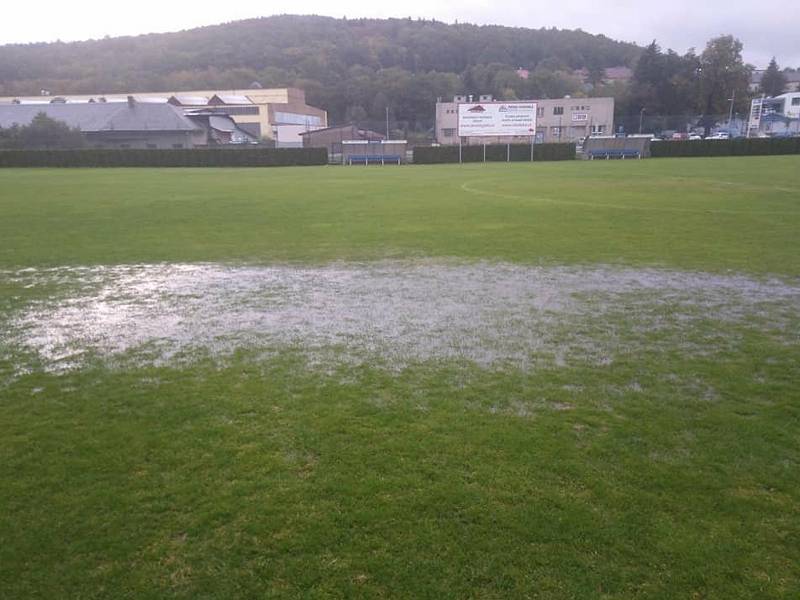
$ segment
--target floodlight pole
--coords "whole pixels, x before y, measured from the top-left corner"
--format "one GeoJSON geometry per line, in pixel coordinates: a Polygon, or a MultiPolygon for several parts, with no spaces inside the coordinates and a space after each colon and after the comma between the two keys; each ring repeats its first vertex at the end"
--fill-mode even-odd
{"type": "Polygon", "coordinates": [[[486,160],[486,144],[484,141],[483,146],[483,161],[485,164],[486,160]]]}
{"type": "Polygon", "coordinates": [[[730,103],[729,117],[728,126],[729,132],[732,125],[733,114],[736,95],[735,94],[736,90],[734,89],[732,93],[732,97],[729,99],[730,103]]]}

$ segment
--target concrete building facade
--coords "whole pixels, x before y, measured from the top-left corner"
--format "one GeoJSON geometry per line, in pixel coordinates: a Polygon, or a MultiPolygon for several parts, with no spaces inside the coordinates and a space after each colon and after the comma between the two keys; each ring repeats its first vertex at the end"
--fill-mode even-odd
{"type": "MultiPolygon", "coordinates": [[[[559,99],[546,99],[524,100],[537,103],[537,116],[536,143],[576,142],[590,135],[606,135],[614,133],[614,98],[574,98],[566,97],[559,99]]],[[[452,102],[438,102],[436,106],[436,142],[443,145],[456,145],[460,143],[468,145],[484,144],[531,143],[531,137],[483,137],[458,139],[458,105],[469,101],[468,96],[456,96],[452,102]]],[[[499,103],[488,96],[480,96],[476,101],[483,103],[499,103]]]]}
{"type": "Polygon", "coordinates": [[[278,147],[303,147],[301,132],[327,127],[327,111],[307,105],[304,90],[296,88],[261,89],[254,88],[234,90],[204,90],[113,94],[0,97],[0,104],[64,104],[111,103],[126,102],[130,96],[138,103],[167,103],[185,110],[193,110],[212,107],[217,112],[229,115],[242,129],[255,138],[273,140],[278,147]]]}

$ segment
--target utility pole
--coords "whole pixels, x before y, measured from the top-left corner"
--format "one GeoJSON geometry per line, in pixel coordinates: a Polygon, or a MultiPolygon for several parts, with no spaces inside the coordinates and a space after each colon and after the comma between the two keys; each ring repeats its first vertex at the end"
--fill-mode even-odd
{"type": "Polygon", "coordinates": [[[643,118],[646,111],[646,109],[642,108],[640,112],[639,135],[643,133],[643,118]]]}
{"type": "Polygon", "coordinates": [[[389,135],[389,108],[387,104],[385,111],[386,119],[386,139],[388,140],[390,136],[389,135]]]}
{"type": "Polygon", "coordinates": [[[729,100],[731,104],[730,105],[728,128],[730,130],[732,123],[734,109],[735,99],[735,90],[734,88],[732,95],[732,96],[729,100]]]}

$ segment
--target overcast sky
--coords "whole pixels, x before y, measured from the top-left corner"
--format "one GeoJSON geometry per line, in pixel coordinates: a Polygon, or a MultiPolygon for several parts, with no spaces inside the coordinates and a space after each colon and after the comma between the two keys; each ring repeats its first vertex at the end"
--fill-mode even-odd
{"type": "Polygon", "coordinates": [[[339,17],[426,17],[450,23],[455,21],[530,27],[580,28],[593,33],[602,33],[612,38],[646,44],[656,38],[662,46],[682,52],[693,46],[701,50],[708,38],[725,33],[732,33],[744,42],[745,60],[762,68],[774,54],[782,66],[800,67],[800,2],[793,0],[775,3],[747,2],[740,0],[581,0],[516,1],[478,0],[406,0],[402,2],[377,2],[373,0],[346,0],[336,3],[324,0],[295,0],[289,3],[253,0],[193,4],[151,0],[117,3],[106,0],[41,0],[34,2],[15,2],[0,22],[0,44],[38,41],[75,40],[176,30],[290,11],[294,14],[318,14],[339,17]]]}

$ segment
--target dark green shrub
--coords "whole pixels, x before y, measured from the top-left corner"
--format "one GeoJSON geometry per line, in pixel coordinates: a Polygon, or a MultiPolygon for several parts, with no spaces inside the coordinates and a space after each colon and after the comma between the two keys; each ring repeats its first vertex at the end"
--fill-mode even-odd
{"type": "Polygon", "coordinates": [[[324,165],[328,163],[327,150],[323,148],[289,148],[285,149],[263,148],[204,148],[200,149],[92,149],[66,150],[0,150],[0,167],[248,167],[324,165]]]}
{"type": "Polygon", "coordinates": [[[792,138],[747,138],[727,140],[693,140],[656,142],[651,144],[651,156],[656,158],[661,157],[692,157],[715,156],[742,156],[765,155],[800,154],[800,137],[792,138]]]}

